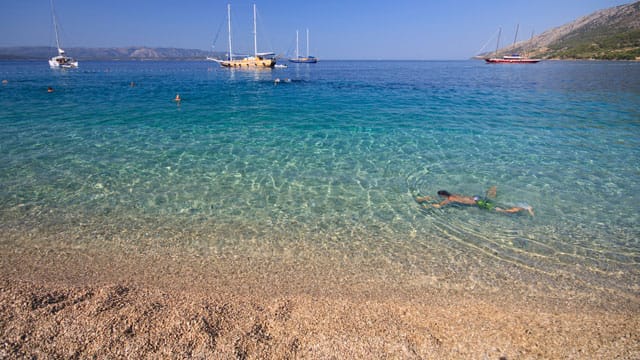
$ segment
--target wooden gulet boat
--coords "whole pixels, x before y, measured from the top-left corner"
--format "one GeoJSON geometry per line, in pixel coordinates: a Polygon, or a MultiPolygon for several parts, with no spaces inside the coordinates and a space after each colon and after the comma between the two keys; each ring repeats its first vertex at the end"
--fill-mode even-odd
{"type": "MultiPolygon", "coordinates": [[[[484,59],[486,63],[496,64],[500,63],[513,64],[532,64],[537,63],[541,61],[541,59],[537,59],[529,58],[523,56],[517,53],[514,53],[509,55],[505,55],[501,57],[497,57],[499,46],[501,31],[500,27],[496,48],[496,55],[492,58],[486,58],[484,59]]],[[[516,34],[514,40],[514,47],[517,39],[519,25],[516,30],[516,34]]]]}
{"type": "Polygon", "coordinates": [[[229,3],[227,7],[228,31],[228,43],[229,51],[227,60],[222,60],[208,57],[207,59],[218,62],[222,67],[233,68],[273,68],[276,64],[275,52],[268,52],[260,53],[257,51],[256,10],[256,4],[253,5],[253,24],[254,46],[254,56],[247,56],[240,59],[234,59],[232,49],[231,24],[231,6],[229,3]]]}
{"type": "Polygon", "coordinates": [[[298,38],[298,32],[296,29],[296,57],[292,59],[289,59],[290,62],[297,63],[317,63],[318,59],[316,57],[312,56],[309,55],[309,31],[307,28],[306,33],[306,39],[307,53],[306,57],[304,57],[299,55],[298,38]]]}

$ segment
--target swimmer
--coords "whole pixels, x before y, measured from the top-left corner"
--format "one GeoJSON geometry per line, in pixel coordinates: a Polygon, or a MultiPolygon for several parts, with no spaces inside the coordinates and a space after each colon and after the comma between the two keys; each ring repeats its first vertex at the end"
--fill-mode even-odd
{"type": "Polygon", "coordinates": [[[275,79],[274,80],[274,84],[285,83],[290,83],[293,81],[289,78],[285,78],[283,79],[277,78],[275,79]]]}
{"type": "Polygon", "coordinates": [[[8,84],[8,80],[4,79],[2,81],[3,86],[4,85],[8,84]]]}
{"type": "Polygon", "coordinates": [[[54,89],[52,87],[48,87],[47,92],[50,93],[54,92],[54,89]]]}
{"type": "MultiPolygon", "coordinates": [[[[477,196],[469,196],[457,194],[452,194],[445,190],[438,191],[438,195],[445,199],[440,202],[430,205],[436,208],[440,208],[445,205],[450,204],[458,204],[463,205],[476,206],[482,209],[504,213],[518,213],[526,210],[531,216],[534,216],[534,212],[532,207],[528,205],[520,206],[515,206],[507,208],[500,207],[497,203],[493,201],[497,193],[497,187],[494,186],[487,190],[485,197],[477,196]]],[[[421,204],[425,203],[433,199],[427,195],[422,197],[417,197],[416,201],[421,204]]]]}
{"type": "Polygon", "coordinates": [[[175,96],[174,101],[178,103],[181,102],[181,99],[179,94],[176,94],[176,98],[175,96]]]}
{"type": "Polygon", "coordinates": [[[135,82],[131,81],[130,86],[131,87],[135,87],[136,83],[135,85],[135,82]]]}

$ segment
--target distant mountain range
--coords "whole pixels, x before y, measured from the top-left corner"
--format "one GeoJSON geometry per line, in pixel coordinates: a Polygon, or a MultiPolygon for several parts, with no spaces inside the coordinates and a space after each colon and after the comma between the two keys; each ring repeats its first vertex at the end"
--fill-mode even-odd
{"type": "MultiPolygon", "coordinates": [[[[225,54],[195,49],[163,48],[139,47],[122,47],[120,48],[65,48],[67,54],[77,59],[85,61],[88,60],[203,60],[208,56],[222,56],[225,54]]],[[[47,59],[57,54],[56,47],[6,47],[0,48],[0,59],[7,60],[40,60],[47,59]]]]}
{"type": "MultiPolygon", "coordinates": [[[[498,50],[498,56],[513,53],[523,53],[532,58],[555,59],[590,59],[613,60],[640,60],[640,1],[634,3],[601,10],[562,26],[547,31],[527,41],[520,42],[498,50]]],[[[496,55],[493,53],[479,54],[479,57],[496,55]]]]}

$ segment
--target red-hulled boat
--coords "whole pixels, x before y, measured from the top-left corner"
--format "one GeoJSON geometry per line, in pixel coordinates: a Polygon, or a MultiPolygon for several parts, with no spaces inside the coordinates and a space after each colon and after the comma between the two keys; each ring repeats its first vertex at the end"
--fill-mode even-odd
{"type": "MultiPolygon", "coordinates": [[[[496,56],[492,58],[486,58],[484,59],[486,63],[497,64],[501,63],[514,64],[532,64],[537,63],[541,61],[541,59],[536,59],[528,58],[516,53],[509,55],[505,55],[501,58],[497,57],[499,46],[501,31],[500,27],[498,34],[498,38],[496,46],[496,56]]],[[[514,40],[513,47],[515,47],[519,26],[519,24],[516,29],[516,34],[514,40]]]]}
{"type": "Polygon", "coordinates": [[[541,59],[535,59],[522,57],[521,55],[517,54],[510,55],[506,55],[501,58],[487,58],[484,60],[488,63],[500,63],[521,64],[528,64],[537,63],[541,61],[541,59]]]}

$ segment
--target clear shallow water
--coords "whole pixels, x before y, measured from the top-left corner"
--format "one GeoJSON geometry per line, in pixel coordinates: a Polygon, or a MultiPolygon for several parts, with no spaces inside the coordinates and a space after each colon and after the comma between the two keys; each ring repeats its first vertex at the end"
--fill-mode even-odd
{"type": "Polygon", "coordinates": [[[493,66],[474,61],[444,62],[324,62],[313,65],[302,64],[268,71],[230,71],[208,62],[83,62],[77,71],[52,71],[43,63],[0,63],[0,78],[8,80],[0,89],[0,221],[6,229],[51,228],[65,233],[102,234],[106,244],[113,236],[139,242],[137,234],[162,227],[164,235],[195,229],[191,237],[167,236],[161,240],[171,245],[222,250],[239,256],[256,248],[273,248],[275,254],[294,245],[330,249],[374,263],[383,260],[430,274],[434,254],[447,254],[438,266],[449,266],[460,252],[540,271],[588,272],[608,286],[630,289],[640,280],[640,75],[639,63],[548,62],[527,66],[493,66]],[[471,195],[497,184],[499,201],[506,204],[528,203],[537,214],[507,216],[471,208],[422,209],[414,200],[415,195],[434,195],[440,189],[471,195]],[[291,78],[293,82],[274,85],[274,78],[291,78]],[[172,100],[178,92],[184,100],[178,105],[172,100]]]}

